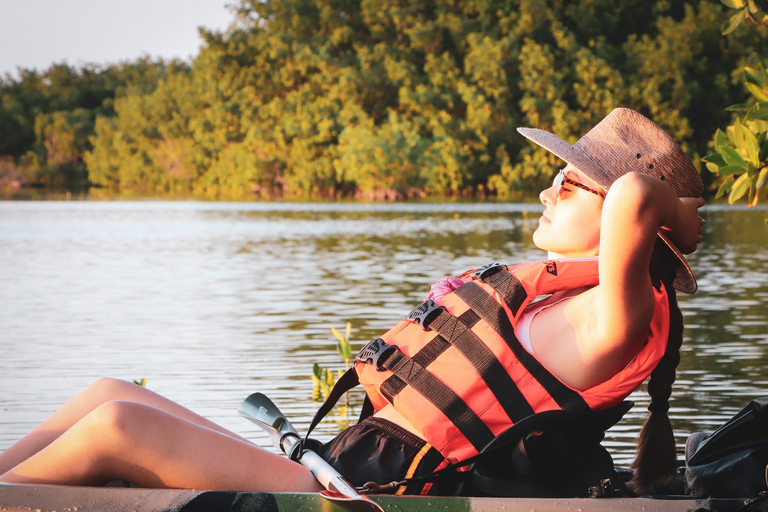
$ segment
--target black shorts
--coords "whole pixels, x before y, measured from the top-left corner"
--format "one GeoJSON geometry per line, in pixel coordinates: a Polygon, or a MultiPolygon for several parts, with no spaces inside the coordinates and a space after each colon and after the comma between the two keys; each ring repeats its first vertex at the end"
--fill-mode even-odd
{"type": "MultiPolygon", "coordinates": [[[[374,417],[370,417],[347,429],[331,441],[321,446],[317,452],[354,486],[359,487],[370,481],[383,485],[408,478],[430,474],[445,461],[444,457],[433,447],[418,437],[387,420],[374,417]]],[[[427,483],[413,483],[398,489],[397,494],[417,495],[422,494],[439,495],[450,494],[450,490],[443,485],[427,483]]]]}

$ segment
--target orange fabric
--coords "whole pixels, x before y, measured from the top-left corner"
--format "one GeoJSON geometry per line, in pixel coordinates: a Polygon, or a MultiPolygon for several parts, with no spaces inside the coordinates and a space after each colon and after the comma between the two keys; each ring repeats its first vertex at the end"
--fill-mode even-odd
{"type": "MultiPolygon", "coordinates": [[[[655,293],[656,307],[650,328],[648,342],[626,367],[608,380],[590,389],[577,392],[592,410],[599,410],[618,404],[640,385],[655,367],[665,352],[669,326],[669,309],[666,292],[662,290],[655,293]]],[[[518,265],[507,269],[525,289],[526,297],[516,311],[511,311],[491,285],[475,280],[501,306],[514,327],[525,307],[538,296],[564,290],[596,285],[598,281],[597,258],[579,258],[518,265]]],[[[455,347],[450,347],[439,355],[428,367],[428,371],[438,378],[460,397],[488,427],[497,436],[513,424],[496,398],[469,361],[455,347]]],[[[461,460],[478,453],[453,423],[436,407],[410,386],[406,386],[395,398],[392,405],[419,433],[423,439],[436,448],[444,456],[461,460]]],[[[533,410],[537,412],[559,408],[558,404],[518,359],[501,336],[486,321],[480,320],[471,329],[493,353],[516,384],[533,410]]],[[[380,337],[387,343],[397,346],[404,355],[413,356],[438,334],[434,331],[425,331],[418,324],[405,320],[380,337]]],[[[380,390],[381,385],[393,374],[387,370],[376,370],[372,365],[358,362],[355,367],[360,380],[377,411],[389,403],[380,390]]],[[[435,302],[456,317],[470,308],[456,293],[451,293],[435,302]]],[[[467,281],[472,278],[466,273],[460,277],[467,281]]]]}

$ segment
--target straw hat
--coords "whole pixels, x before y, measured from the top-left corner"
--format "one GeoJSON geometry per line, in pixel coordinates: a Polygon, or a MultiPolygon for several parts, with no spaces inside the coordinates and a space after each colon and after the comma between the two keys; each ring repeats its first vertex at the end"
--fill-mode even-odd
{"type": "MultiPolygon", "coordinates": [[[[517,128],[521,134],[576,167],[606,189],[618,178],[630,172],[636,172],[651,175],[665,181],[676,193],[678,197],[699,197],[703,190],[703,181],[688,157],[671,137],[652,121],[635,111],[623,108],[618,108],[613,111],[572,146],[558,137],[546,131],[532,128],[517,128]]],[[[687,293],[694,293],[697,288],[695,277],[688,263],[682,254],[668,238],[660,232],[659,236],[670,248],[680,261],[674,283],[675,289],[687,293]]]]}

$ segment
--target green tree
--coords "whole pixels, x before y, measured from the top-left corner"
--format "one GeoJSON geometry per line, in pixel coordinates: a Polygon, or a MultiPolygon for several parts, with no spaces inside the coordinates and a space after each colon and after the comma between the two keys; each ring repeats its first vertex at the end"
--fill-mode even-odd
{"type": "Polygon", "coordinates": [[[8,75],[0,79],[0,154],[8,167],[26,184],[53,186],[87,186],[87,177],[84,155],[90,148],[89,136],[93,133],[97,116],[110,117],[116,115],[113,106],[114,99],[132,92],[150,92],[168,67],[181,66],[176,63],[167,64],[162,61],[152,61],[145,58],[129,63],[122,63],[104,67],[96,66],[72,67],[65,64],[56,64],[41,72],[20,69],[16,79],[8,75]]]}
{"type": "Polygon", "coordinates": [[[220,199],[338,195],[375,199],[393,199],[438,194],[495,194],[503,198],[537,189],[549,182],[557,159],[516,135],[516,126],[537,126],[573,142],[617,105],[645,112],[676,137],[695,160],[708,153],[711,134],[730,119],[717,102],[737,103],[743,92],[731,74],[742,65],[756,66],[768,56],[753,33],[740,31],[721,38],[720,26],[725,8],[716,1],[646,0],[565,2],[561,0],[474,0],[470,2],[383,0],[240,0],[231,26],[223,33],[201,30],[203,44],[191,67],[147,61],[79,70],[65,67],[3,83],[0,128],[9,132],[1,151],[34,170],[52,169],[43,132],[34,128],[38,114],[71,116],[78,108],[90,112],[92,135],[82,144],[83,122],[39,121],[57,126],[57,140],[66,140],[61,130],[69,130],[94,185],[111,189],[138,190],[156,194],[191,194],[220,199]]]}

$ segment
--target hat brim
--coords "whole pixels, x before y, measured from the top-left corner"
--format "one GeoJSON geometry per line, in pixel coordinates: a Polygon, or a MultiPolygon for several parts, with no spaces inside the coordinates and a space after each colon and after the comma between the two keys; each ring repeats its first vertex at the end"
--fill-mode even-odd
{"type": "Polygon", "coordinates": [[[668,237],[661,232],[658,232],[657,235],[668,247],[675,255],[679,261],[676,270],[676,276],[673,282],[674,289],[687,294],[692,294],[696,292],[698,287],[695,276],[685,257],[668,237]]]}
{"type": "Polygon", "coordinates": [[[555,135],[549,132],[539,129],[518,127],[517,131],[527,138],[560,158],[566,162],[573,165],[586,174],[592,179],[607,190],[615,179],[606,172],[581,151],[555,135]]]}

